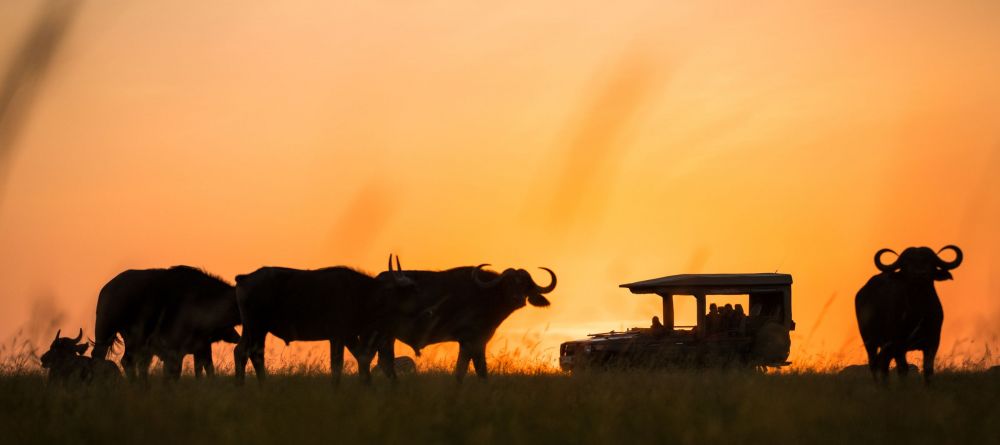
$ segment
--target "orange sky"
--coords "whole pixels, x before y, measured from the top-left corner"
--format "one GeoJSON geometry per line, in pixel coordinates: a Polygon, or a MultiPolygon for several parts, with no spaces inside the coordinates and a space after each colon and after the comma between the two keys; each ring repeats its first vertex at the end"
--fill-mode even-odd
{"type": "MultiPolygon", "coordinates": [[[[489,262],[501,267],[551,266],[560,276],[550,309],[526,308],[508,319],[498,335],[516,345],[529,332],[545,353],[565,339],[645,322],[659,310],[659,298],[631,295],[617,288],[619,283],[683,272],[786,272],[794,275],[794,360],[861,356],[853,315],[853,294],[875,270],[870,257],[880,247],[961,245],[967,255],[953,282],[938,284],[946,314],[942,353],[977,357],[1000,336],[1000,206],[996,171],[1000,166],[1000,5],[996,1],[877,3],[755,1],[753,5],[697,4],[514,1],[492,4],[444,2],[282,2],[114,1],[86,2],[63,44],[6,168],[0,206],[0,338],[8,338],[23,326],[38,330],[60,312],[59,328],[92,327],[95,298],[102,284],[123,269],[191,264],[230,278],[265,264],[307,268],[347,263],[376,273],[389,252],[400,253],[405,267],[432,269],[489,262]]],[[[37,2],[0,3],[0,64],[6,64],[37,11],[37,2]]]]}

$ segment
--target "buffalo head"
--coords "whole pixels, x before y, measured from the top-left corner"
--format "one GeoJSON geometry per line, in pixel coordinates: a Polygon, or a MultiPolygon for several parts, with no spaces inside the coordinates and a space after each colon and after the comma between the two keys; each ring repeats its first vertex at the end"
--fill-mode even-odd
{"type": "Polygon", "coordinates": [[[480,288],[487,289],[493,289],[498,288],[502,289],[504,294],[520,299],[520,305],[524,304],[524,297],[531,305],[540,307],[549,306],[551,302],[543,294],[549,293],[556,287],[557,279],[553,271],[544,267],[539,267],[551,276],[551,283],[543,287],[534,282],[531,276],[526,270],[509,268],[491,280],[483,281],[479,276],[483,268],[490,264],[482,264],[473,269],[473,279],[480,288]]]}
{"type": "Polygon", "coordinates": [[[77,338],[60,337],[61,330],[58,330],[49,350],[40,357],[42,367],[48,369],[74,356],[83,355],[89,346],[86,342],[80,343],[83,337],[82,329],[81,328],[77,338]]]}
{"type": "Polygon", "coordinates": [[[890,249],[881,249],[875,254],[874,261],[877,268],[884,273],[899,273],[908,278],[924,280],[935,280],[939,281],[953,279],[949,271],[956,268],[962,263],[963,253],[957,246],[949,245],[942,248],[936,253],[928,247],[909,247],[899,254],[894,262],[886,264],[881,261],[881,257],[886,253],[897,253],[890,249]],[[951,261],[946,261],[940,258],[939,254],[949,249],[955,253],[955,258],[951,261]]]}
{"type": "Polygon", "coordinates": [[[398,255],[395,258],[396,267],[393,270],[393,255],[390,253],[387,270],[378,274],[375,278],[378,283],[378,287],[376,299],[382,302],[393,302],[393,306],[399,311],[404,314],[411,314],[417,312],[418,308],[418,303],[416,297],[418,289],[415,281],[403,273],[398,255]]]}

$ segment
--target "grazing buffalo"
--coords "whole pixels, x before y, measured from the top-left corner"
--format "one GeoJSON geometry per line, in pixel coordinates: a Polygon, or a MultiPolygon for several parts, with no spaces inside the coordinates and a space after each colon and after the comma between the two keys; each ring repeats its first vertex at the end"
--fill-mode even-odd
{"type": "Polygon", "coordinates": [[[929,383],[934,371],[934,361],[940,340],[940,334],[943,321],[943,309],[933,282],[952,279],[950,270],[958,267],[963,259],[962,250],[950,244],[936,253],[928,247],[911,247],[904,250],[892,264],[882,264],[881,257],[886,253],[896,253],[889,249],[881,249],[875,254],[874,261],[881,273],[872,277],[857,293],[855,301],[856,314],[860,333],[867,352],[870,370],[875,378],[885,380],[888,375],[889,361],[895,360],[899,375],[905,375],[909,369],[905,356],[908,351],[919,350],[923,352],[923,371],[925,383],[929,383]],[[937,255],[946,250],[955,252],[955,259],[949,262],[942,259],[937,255]]]}
{"type": "Polygon", "coordinates": [[[94,380],[118,380],[121,376],[119,369],[114,363],[103,359],[87,357],[83,355],[90,346],[85,342],[81,343],[83,334],[82,328],[76,338],[60,337],[61,330],[57,332],[49,350],[40,357],[42,367],[48,370],[49,381],[64,383],[73,381],[88,383],[94,380]]]}
{"type": "Polygon", "coordinates": [[[240,339],[234,327],[240,323],[240,315],[236,302],[234,286],[199,269],[187,266],[175,266],[167,269],[128,270],[116,276],[103,287],[100,293],[96,312],[94,357],[104,359],[119,333],[124,343],[124,350],[121,363],[130,379],[135,379],[137,370],[143,380],[148,379],[148,367],[154,354],[163,361],[166,375],[174,380],[180,377],[183,357],[188,354],[194,354],[196,377],[203,371],[210,377],[214,374],[210,344],[217,341],[235,343],[240,339]]]}
{"type": "MultiPolygon", "coordinates": [[[[343,367],[343,349],[347,346],[359,361],[372,362],[367,356],[379,352],[380,357],[393,357],[393,344],[392,327],[415,312],[414,282],[399,272],[391,270],[391,262],[389,270],[374,277],[346,267],[333,267],[315,270],[302,270],[278,267],[264,267],[252,273],[236,277],[237,298],[243,321],[243,336],[234,351],[236,379],[240,383],[244,382],[246,362],[250,359],[260,383],[266,378],[264,355],[265,338],[269,333],[288,343],[295,341],[329,341],[331,374],[334,382],[339,382],[343,367]],[[362,336],[366,340],[363,345],[359,340],[362,336]]],[[[392,360],[380,360],[380,368],[391,378],[396,378],[392,360]]],[[[367,367],[359,370],[363,382],[370,383],[370,372],[367,367]]]]}
{"type": "MultiPolygon", "coordinates": [[[[396,328],[396,337],[414,349],[418,355],[423,347],[434,343],[454,341],[459,343],[459,355],[455,370],[456,378],[460,381],[464,378],[471,360],[479,377],[486,378],[488,373],[485,356],[486,345],[502,322],[515,311],[525,306],[526,302],[539,307],[549,306],[551,302],[542,295],[553,291],[556,285],[556,275],[548,268],[541,268],[550,274],[552,283],[543,287],[536,284],[526,270],[508,268],[502,273],[482,270],[488,263],[473,267],[460,267],[442,271],[405,271],[406,276],[415,281],[422,310],[419,315],[396,328]]],[[[359,363],[359,369],[367,368],[369,363],[359,363]]]]}

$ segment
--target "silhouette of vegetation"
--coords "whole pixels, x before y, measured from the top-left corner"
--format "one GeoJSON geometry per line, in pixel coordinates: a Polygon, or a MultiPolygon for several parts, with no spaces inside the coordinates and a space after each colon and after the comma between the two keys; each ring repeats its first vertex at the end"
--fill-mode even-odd
{"type": "Polygon", "coordinates": [[[31,27],[25,39],[10,62],[0,81],[0,191],[4,185],[7,163],[13,149],[16,138],[36,97],[39,93],[46,74],[50,67],[52,59],[82,1],[50,0],[44,5],[38,18],[31,27]]]}
{"type": "Polygon", "coordinates": [[[773,375],[715,371],[705,372],[606,372],[571,376],[545,373],[496,374],[487,382],[459,385],[445,370],[403,377],[397,386],[345,384],[331,390],[328,375],[274,375],[267,385],[240,388],[215,381],[187,379],[171,384],[156,380],[146,390],[131,384],[108,387],[48,387],[40,375],[0,376],[0,427],[9,443],[175,443],[179,442],[308,443],[323,437],[348,443],[574,443],[666,442],[683,444],[732,442],[763,443],[982,443],[993,440],[1000,409],[995,400],[1000,381],[987,373],[941,372],[932,391],[914,384],[888,390],[872,384],[869,376],[804,373],[773,375]]]}

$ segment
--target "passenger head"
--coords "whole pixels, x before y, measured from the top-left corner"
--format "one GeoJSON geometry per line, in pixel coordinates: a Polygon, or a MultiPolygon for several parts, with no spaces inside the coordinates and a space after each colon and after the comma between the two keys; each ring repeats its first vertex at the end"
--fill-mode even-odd
{"type": "Polygon", "coordinates": [[[742,304],[736,304],[735,309],[737,314],[741,316],[744,316],[745,314],[742,304]]]}
{"type": "Polygon", "coordinates": [[[709,309],[709,313],[713,314],[717,314],[719,311],[718,312],[718,307],[715,303],[711,303],[709,309]]]}

